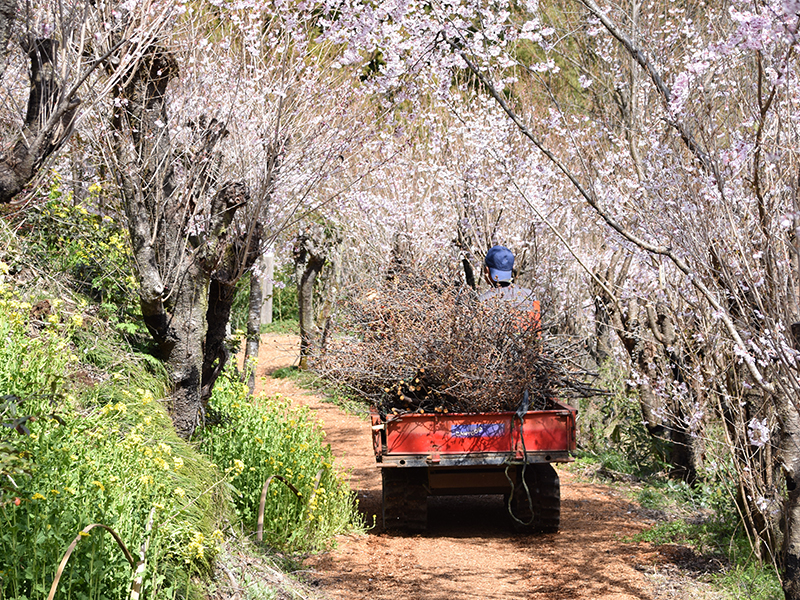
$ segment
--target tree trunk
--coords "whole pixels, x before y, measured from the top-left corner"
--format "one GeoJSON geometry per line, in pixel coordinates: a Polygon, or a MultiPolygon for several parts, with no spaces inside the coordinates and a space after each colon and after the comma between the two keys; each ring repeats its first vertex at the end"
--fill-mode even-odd
{"type": "Polygon", "coordinates": [[[800,600],[800,449],[800,420],[797,409],[791,401],[786,401],[781,411],[781,455],[788,492],[784,512],[786,516],[784,536],[784,574],[783,587],[786,600],[800,600]]]}
{"type": "MultiPolygon", "coordinates": [[[[24,43],[31,65],[30,90],[23,130],[10,152],[0,159],[0,203],[8,203],[29,183],[38,172],[46,159],[71,136],[74,115],[80,100],[76,97],[63,97],[58,83],[57,56],[58,42],[51,39],[27,39],[24,43]]],[[[13,22],[6,13],[12,6],[6,1],[0,0],[0,44],[4,43],[1,36],[7,35],[13,22]]]]}
{"type": "Polygon", "coordinates": [[[209,278],[197,261],[192,261],[186,270],[184,281],[178,291],[176,301],[171,318],[176,343],[169,347],[169,354],[164,357],[172,386],[171,405],[171,413],[176,432],[182,437],[188,439],[202,420],[202,411],[203,401],[201,393],[202,373],[204,361],[203,344],[207,333],[206,316],[209,294],[209,278]]]}
{"type": "MultiPolygon", "coordinates": [[[[787,496],[783,514],[785,515],[783,537],[783,558],[784,570],[783,587],[786,600],[800,600],[800,413],[794,399],[785,392],[779,397],[778,416],[781,423],[780,456],[786,482],[787,496]]],[[[792,323],[791,334],[795,350],[800,350],[800,323],[792,323]]]]}
{"type": "Polygon", "coordinates": [[[8,44],[11,38],[11,34],[16,16],[17,4],[17,0],[0,0],[0,79],[2,78],[7,64],[6,57],[8,53],[8,44]]]}
{"type": "Polygon", "coordinates": [[[208,307],[206,320],[208,329],[205,339],[202,375],[202,388],[201,395],[204,403],[210,398],[214,383],[225,367],[230,356],[230,352],[226,344],[227,333],[233,301],[235,296],[235,280],[225,279],[216,276],[211,279],[209,288],[208,307]]]}
{"type": "Polygon", "coordinates": [[[303,265],[303,270],[299,273],[298,284],[299,318],[300,334],[300,370],[308,369],[308,357],[311,353],[315,345],[315,341],[318,334],[315,321],[313,300],[314,292],[314,284],[325,263],[325,258],[317,256],[309,256],[303,265]]]}
{"type": "Polygon", "coordinates": [[[249,192],[243,184],[231,183],[221,186],[202,215],[198,214],[198,197],[206,192],[214,175],[212,151],[217,140],[224,136],[224,127],[213,120],[202,134],[202,147],[194,163],[200,166],[189,175],[191,183],[186,195],[176,194],[172,150],[168,126],[166,88],[178,72],[175,60],[169,53],[154,49],[127,79],[125,88],[116,90],[121,101],[114,113],[116,172],[122,193],[140,286],[140,303],[144,320],[158,348],[159,357],[164,361],[171,380],[171,414],[177,433],[188,439],[202,420],[204,405],[226,360],[225,335],[238,265],[237,261],[241,256],[229,231],[235,212],[249,200],[249,192]],[[202,227],[190,230],[192,216],[201,217],[202,227]],[[213,276],[214,294],[209,297],[213,276]]]}
{"type": "Polygon", "coordinates": [[[258,360],[260,337],[261,313],[264,302],[263,288],[263,280],[266,275],[260,268],[254,268],[251,272],[248,316],[247,325],[247,339],[245,353],[245,363],[244,368],[248,378],[247,382],[250,393],[254,394],[255,384],[255,370],[258,360]]]}
{"type": "Polygon", "coordinates": [[[295,273],[298,289],[300,336],[300,370],[308,369],[308,358],[316,345],[319,335],[314,308],[314,284],[333,249],[341,242],[341,238],[333,228],[320,223],[311,223],[298,233],[293,248],[295,267],[295,273]]]}

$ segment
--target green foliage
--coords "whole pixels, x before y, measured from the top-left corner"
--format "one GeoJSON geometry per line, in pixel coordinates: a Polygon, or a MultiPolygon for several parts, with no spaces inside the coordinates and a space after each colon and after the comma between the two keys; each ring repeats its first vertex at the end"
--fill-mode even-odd
{"type": "Polygon", "coordinates": [[[5,497],[17,488],[16,480],[30,475],[32,463],[29,457],[20,455],[12,439],[17,435],[27,435],[28,431],[26,424],[30,419],[30,415],[23,415],[21,411],[20,400],[11,394],[0,398],[0,507],[7,501],[5,497]]]}
{"type": "Polygon", "coordinates": [[[653,438],[643,425],[638,398],[627,391],[624,381],[624,374],[612,361],[608,361],[601,370],[600,388],[608,390],[608,394],[604,396],[581,399],[579,403],[581,421],[579,445],[583,450],[596,456],[607,469],[621,473],[642,476],[662,471],[666,467],[664,443],[653,438]]]}
{"type": "Polygon", "coordinates": [[[715,576],[713,580],[716,585],[726,592],[727,596],[733,600],[781,600],[785,597],[778,576],[773,568],[752,562],[742,565],[738,565],[715,576]]]}
{"type": "MultiPolygon", "coordinates": [[[[207,571],[222,533],[214,529],[220,506],[225,506],[220,477],[210,464],[175,435],[170,419],[156,398],[164,396],[164,379],[149,374],[146,363],[130,360],[118,350],[114,369],[102,383],[83,389],[71,382],[70,374],[83,367],[67,341],[78,321],[53,314],[30,336],[32,325],[26,319],[31,306],[3,290],[0,331],[5,343],[0,347],[0,392],[22,399],[16,414],[37,415],[36,421],[28,421],[30,435],[7,438],[9,456],[28,462],[27,473],[15,478],[15,487],[0,504],[0,598],[43,598],[49,591],[57,566],[70,542],[89,524],[101,523],[114,529],[134,555],[149,540],[143,590],[146,596],[170,598],[184,592],[191,574],[207,571]]],[[[58,589],[74,598],[127,598],[132,569],[109,534],[97,528],[81,537],[61,579],[58,589]]]]}
{"type": "Polygon", "coordinates": [[[335,535],[360,526],[353,497],[341,474],[334,470],[330,446],[324,442],[324,432],[313,422],[307,409],[291,407],[287,401],[280,398],[251,398],[245,386],[228,371],[216,383],[210,407],[222,417],[222,423],[200,431],[201,448],[231,477],[236,509],[245,524],[255,528],[262,487],[270,476],[277,475],[289,482],[300,492],[299,498],[282,482],[274,479],[270,485],[264,518],[264,539],[271,546],[291,551],[319,550],[328,547],[335,535]],[[318,473],[322,475],[315,492],[315,484],[318,473]]]}
{"type": "Polygon", "coordinates": [[[288,265],[284,268],[276,272],[274,277],[273,292],[273,320],[278,321],[290,320],[299,321],[299,308],[297,290],[291,265],[288,265]]]}
{"type": "Polygon", "coordinates": [[[296,319],[283,319],[285,320],[275,321],[261,326],[261,333],[290,334],[294,334],[299,335],[299,321],[296,319]]]}
{"type": "Polygon", "coordinates": [[[246,332],[249,312],[250,286],[250,274],[246,273],[236,282],[234,299],[231,307],[230,322],[231,331],[237,331],[246,332]]]}
{"type": "Polygon", "coordinates": [[[128,310],[134,308],[138,285],[133,272],[127,231],[112,215],[101,211],[103,190],[98,184],[92,185],[89,189],[90,196],[80,204],[74,204],[71,192],[63,193],[59,178],[55,175],[45,203],[26,212],[21,231],[26,232],[30,250],[42,261],[48,263],[53,270],[68,273],[79,286],[79,290],[109,308],[128,310]]]}

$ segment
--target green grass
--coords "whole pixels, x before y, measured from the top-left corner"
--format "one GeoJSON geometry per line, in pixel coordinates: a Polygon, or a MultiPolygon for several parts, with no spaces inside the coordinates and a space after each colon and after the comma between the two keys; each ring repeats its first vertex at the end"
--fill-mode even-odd
{"type": "Polygon", "coordinates": [[[266,333],[279,334],[292,334],[299,335],[299,321],[296,319],[286,319],[282,320],[276,320],[271,323],[262,325],[260,330],[262,334],[266,333]]]}
{"type": "Polygon", "coordinates": [[[310,371],[303,371],[295,366],[279,368],[272,373],[272,377],[278,379],[292,379],[296,385],[302,388],[314,391],[320,395],[324,401],[335,405],[348,413],[364,418],[369,416],[369,406],[353,392],[342,386],[330,382],[310,371]]]}

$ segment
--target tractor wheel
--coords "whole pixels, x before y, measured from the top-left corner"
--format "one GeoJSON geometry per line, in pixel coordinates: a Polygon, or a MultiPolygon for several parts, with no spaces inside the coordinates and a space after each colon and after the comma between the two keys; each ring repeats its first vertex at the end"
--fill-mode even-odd
{"type": "Polygon", "coordinates": [[[541,464],[529,464],[524,468],[525,479],[530,495],[530,501],[522,481],[523,467],[518,467],[516,480],[511,498],[510,506],[512,515],[512,525],[515,531],[526,533],[554,533],[559,530],[560,522],[560,485],[558,476],[554,468],[548,463],[541,464]]]}
{"type": "Polygon", "coordinates": [[[419,531],[427,529],[427,468],[383,468],[382,473],[382,512],[384,529],[403,529],[419,531]]]}

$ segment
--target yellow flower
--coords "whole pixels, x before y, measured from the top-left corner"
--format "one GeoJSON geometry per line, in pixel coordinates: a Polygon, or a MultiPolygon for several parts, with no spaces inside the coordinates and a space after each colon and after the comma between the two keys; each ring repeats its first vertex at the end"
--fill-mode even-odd
{"type": "Polygon", "coordinates": [[[92,480],[92,484],[96,486],[100,491],[104,491],[105,489],[104,485],[99,481],[95,481],[97,480],[93,481],[92,480]]]}
{"type": "Polygon", "coordinates": [[[174,457],[173,462],[174,460],[175,470],[181,469],[184,465],[184,460],[180,457],[174,457]]]}
{"type": "Polygon", "coordinates": [[[82,328],[83,326],[83,317],[80,315],[73,315],[71,319],[72,325],[78,328],[82,328]]]}
{"type": "Polygon", "coordinates": [[[60,494],[59,490],[55,489],[52,489],[51,492],[52,494],[56,495],[60,494]]]}
{"type": "Polygon", "coordinates": [[[245,466],[244,462],[238,459],[236,459],[232,462],[234,462],[233,467],[237,474],[237,475],[241,475],[245,468],[245,466]]]}
{"type": "Polygon", "coordinates": [[[32,497],[31,499],[34,500],[40,500],[38,499],[44,500],[45,498],[46,497],[39,493],[35,493],[32,497]]]}
{"type": "Polygon", "coordinates": [[[188,562],[193,558],[201,560],[204,558],[205,547],[204,546],[205,540],[204,535],[200,532],[198,532],[193,535],[191,540],[187,547],[187,554],[188,556],[186,560],[188,562]]]}
{"type": "Polygon", "coordinates": [[[180,498],[184,498],[186,495],[185,489],[179,487],[175,489],[173,493],[180,498]]]}
{"type": "Polygon", "coordinates": [[[78,534],[82,537],[89,537],[90,535],[90,533],[82,531],[78,534]]]}
{"type": "Polygon", "coordinates": [[[170,446],[162,442],[158,444],[158,448],[159,452],[160,452],[167,455],[171,455],[172,450],[170,446]]]}

